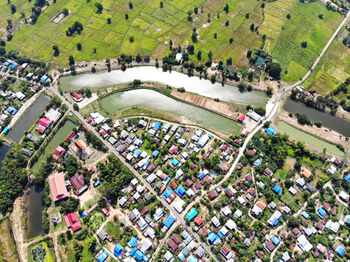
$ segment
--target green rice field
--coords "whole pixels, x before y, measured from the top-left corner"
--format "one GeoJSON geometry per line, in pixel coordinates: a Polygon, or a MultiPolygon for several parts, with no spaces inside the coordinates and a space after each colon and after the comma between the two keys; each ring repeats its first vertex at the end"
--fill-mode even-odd
{"type": "Polygon", "coordinates": [[[69,120],[65,122],[65,123],[56,133],[48,144],[44,151],[40,156],[38,160],[34,165],[32,169],[35,173],[39,171],[40,168],[45,161],[48,156],[53,154],[54,150],[60,145],[69,134],[75,126],[75,124],[69,120]]]}
{"type": "Polygon", "coordinates": [[[59,0],[55,4],[51,4],[43,11],[34,25],[23,23],[20,13],[24,13],[25,17],[29,17],[33,3],[26,0],[11,0],[17,8],[17,12],[11,16],[10,7],[4,0],[0,5],[0,33],[5,38],[8,17],[12,19],[13,23],[19,26],[19,30],[14,34],[12,41],[7,43],[7,49],[15,49],[31,57],[60,65],[68,65],[68,55],[73,55],[76,61],[89,61],[116,57],[123,53],[132,55],[141,54],[149,54],[156,58],[161,58],[169,52],[169,42],[173,40],[174,46],[191,44],[195,45],[195,54],[189,57],[195,62],[205,63],[211,50],[215,62],[232,57],[233,66],[244,67],[248,65],[246,51],[262,48],[267,51],[283,66],[283,72],[288,72],[282,77],[288,82],[298,81],[312,63],[343,18],[340,14],[327,10],[321,2],[302,3],[294,0],[282,0],[262,3],[255,0],[236,0],[232,1],[220,0],[164,0],[162,8],[159,0],[151,0],[147,1],[139,0],[132,1],[133,6],[130,10],[129,1],[123,0],[119,1],[107,0],[100,1],[104,8],[101,14],[96,13],[95,1],[73,0],[59,0]],[[82,33],[67,37],[65,31],[76,21],[82,22],[84,28],[82,33]],[[69,14],[57,24],[51,21],[65,8],[69,10],[69,14]],[[191,37],[193,28],[197,28],[198,36],[198,41],[194,43],[191,37]],[[54,58],[52,45],[58,45],[61,54],[54,58]],[[308,41],[308,48],[301,48],[301,41],[308,41]],[[199,62],[196,54],[199,49],[202,53],[202,58],[199,62]],[[223,10],[227,2],[229,6],[228,13],[223,10]],[[82,43],[81,51],[77,50],[77,43],[82,43]],[[265,45],[263,46],[262,35],[266,35],[265,45]],[[249,30],[253,23],[255,31],[249,30]],[[107,18],[111,18],[111,23],[107,24],[107,18]],[[195,8],[199,8],[197,14],[194,13],[195,8]],[[188,20],[188,12],[193,13],[188,20]],[[287,14],[292,16],[287,20],[287,14]],[[323,19],[318,18],[323,13],[323,19]],[[229,43],[231,37],[233,42],[229,43]]]}
{"type": "Polygon", "coordinates": [[[276,125],[279,130],[293,138],[303,142],[307,144],[309,144],[322,150],[326,147],[327,152],[339,156],[344,156],[344,152],[340,151],[335,145],[327,142],[309,134],[305,132],[299,130],[293,127],[282,121],[281,121],[276,125]]]}

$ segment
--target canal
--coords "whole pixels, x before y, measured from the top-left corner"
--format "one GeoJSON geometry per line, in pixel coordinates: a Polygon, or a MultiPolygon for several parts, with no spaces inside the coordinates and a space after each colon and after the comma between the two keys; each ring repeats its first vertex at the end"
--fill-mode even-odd
{"type": "Polygon", "coordinates": [[[50,98],[44,94],[41,94],[37,100],[25,111],[23,115],[18,121],[10,130],[7,136],[9,138],[14,142],[18,142],[21,138],[26,130],[31,126],[33,122],[40,114],[49,102],[50,98]]]}
{"type": "Polygon", "coordinates": [[[282,108],[288,112],[303,114],[308,117],[311,121],[315,122],[317,121],[321,121],[323,126],[334,130],[340,133],[345,136],[350,137],[350,122],[342,118],[335,116],[332,115],[326,112],[319,111],[313,108],[309,107],[302,103],[288,98],[286,102],[282,108]]]}
{"type": "Polygon", "coordinates": [[[166,112],[185,117],[207,128],[215,130],[227,134],[237,134],[240,130],[240,126],[237,122],[204,109],[178,101],[153,90],[145,89],[139,89],[122,92],[117,92],[103,98],[99,102],[102,109],[108,113],[112,114],[118,111],[134,106],[139,106],[154,110],[166,112]]]}
{"type": "Polygon", "coordinates": [[[223,85],[219,83],[212,84],[209,80],[201,79],[198,77],[190,77],[186,75],[175,71],[169,72],[165,72],[152,66],[141,66],[137,67],[129,68],[125,71],[119,70],[114,70],[110,72],[102,71],[95,73],[87,73],[70,76],[61,77],[60,79],[61,89],[66,92],[77,90],[84,88],[98,88],[131,82],[135,79],[138,79],[142,81],[157,82],[177,88],[183,87],[186,91],[198,94],[206,97],[215,98],[240,105],[246,105],[250,104],[256,106],[265,106],[266,100],[267,98],[265,93],[260,91],[245,92],[243,93],[239,92],[238,88],[234,86],[228,85],[223,85]]]}

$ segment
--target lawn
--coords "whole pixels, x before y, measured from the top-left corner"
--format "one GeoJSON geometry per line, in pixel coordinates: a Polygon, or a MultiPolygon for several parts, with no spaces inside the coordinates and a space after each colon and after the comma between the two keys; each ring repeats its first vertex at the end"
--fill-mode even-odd
{"type": "Polygon", "coordinates": [[[76,125],[72,122],[68,120],[57,132],[53,137],[51,141],[50,141],[45,149],[40,156],[38,160],[34,165],[32,169],[33,169],[34,173],[38,172],[43,163],[45,162],[47,157],[54,152],[54,151],[64,140],[69,134],[75,126],[76,125]]]}
{"type": "Polygon", "coordinates": [[[307,144],[309,144],[322,150],[325,148],[330,153],[339,156],[344,156],[344,152],[340,151],[335,145],[324,141],[320,139],[305,132],[299,130],[293,127],[282,121],[281,121],[277,124],[277,128],[284,133],[288,134],[290,136],[295,139],[299,140],[307,144]]]}
{"type": "MultiPolygon", "coordinates": [[[[66,66],[68,62],[67,55],[73,55],[76,61],[88,61],[120,56],[121,52],[132,55],[139,53],[152,55],[161,58],[169,52],[168,48],[171,39],[175,46],[191,44],[195,45],[195,54],[190,56],[191,61],[202,63],[206,62],[209,52],[213,52],[214,61],[224,61],[231,56],[234,66],[245,67],[249,64],[246,55],[246,51],[262,48],[270,53],[283,67],[283,72],[288,71],[283,78],[290,83],[297,80],[304,74],[330,37],[342,19],[340,14],[327,10],[321,2],[302,3],[294,0],[283,0],[264,3],[264,8],[259,1],[251,0],[238,0],[228,2],[224,0],[198,0],[192,1],[184,0],[162,1],[163,8],[158,0],[143,1],[135,0],[131,10],[127,0],[116,1],[106,0],[102,2],[104,9],[99,15],[96,11],[95,2],[89,2],[77,0],[61,0],[51,4],[42,12],[35,25],[23,24],[8,44],[7,49],[15,49],[33,58],[66,66]],[[84,28],[80,35],[66,36],[66,29],[77,21],[81,22],[84,28]],[[66,7],[69,11],[69,15],[56,24],[51,21],[66,7]],[[53,56],[52,45],[58,45],[60,52],[58,57],[53,56]],[[191,37],[193,28],[197,29],[198,41],[193,42],[191,37]],[[198,50],[202,50],[202,60],[198,61],[196,54],[198,50]],[[300,43],[305,40],[309,43],[307,48],[301,48],[300,43]],[[82,43],[82,51],[77,51],[77,43],[82,43]],[[227,2],[229,6],[228,13],[223,10],[227,2]],[[266,37],[265,46],[262,40],[264,33],[266,37]],[[257,30],[250,30],[252,23],[257,30]],[[199,8],[198,12],[193,14],[195,7],[199,8]],[[188,20],[188,11],[193,13],[188,20]],[[111,18],[111,23],[107,24],[107,18],[111,18]],[[319,14],[323,14],[323,19],[319,19],[319,14]],[[286,18],[287,14],[291,15],[290,19],[286,18]],[[231,37],[233,42],[229,43],[231,37]]],[[[2,3],[0,14],[0,27],[6,28],[8,18],[17,23],[21,22],[20,11],[24,11],[25,15],[29,16],[33,4],[23,0],[13,0],[10,2],[17,6],[17,12],[12,15],[9,11],[9,5],[2,3]]]]}
{"type": "Polygon", "coordinates": [[[105,215],[101,212],[96,211],[91,215],[89,217],[89,221],[88,223],[90,228],[94,231],[96,231],[102,224],[105,220],[105,215]]]}

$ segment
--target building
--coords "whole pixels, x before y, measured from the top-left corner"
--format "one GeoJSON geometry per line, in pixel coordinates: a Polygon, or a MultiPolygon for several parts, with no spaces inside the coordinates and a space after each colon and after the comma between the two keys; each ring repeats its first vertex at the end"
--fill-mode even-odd
{"type": "Polygon", "coordinates": [[[308,252],[312,249],[313,245],[308,241],[304,234],[302,235],[300,235],[297,239],[298,246],[303,250],[301,251],[308,252]]]}
{"type": "Polygon", "coordinates": [[[64,155],[65,151],[65,149],[63,147],[59,146],[55,149],[55,150],[52,157],[57,161],[58,159],[64,155]]]}
{"type": "Polygon", "coordinates": [[[307,178],[309,178],[311,175],[312,174],[310,170],[305,167],[302,167],[301,170],[302,175],[303,175],[307,178]]]}
{"type": "Polygon", "coordinates": [[[274,212],[272,216],[271,216],[267,222],[272,226],[276,226],[281,218],[282,218],[282,213],[281,215],[280,210],[279,212],[278,210],[274,212]]]}
{"type": "Polygon", "coordinates": [[[76,173],[70,180],[70,181],[72,185],[75,189],[75,193],[78,195],[82,194],[88,187],[87,186],[85,183],[84,178],[82,174],[76,173]]]}
{"type": "Polygon", "coordinates": [[[53,174],[48,177],[50,190],[52,199],[54,201],[58,201],[68,197],[68,192],[65,185],[64,173],[62,172],[60,173],[55,173],[53,174]]]}
{"type": "Polygon", "coordinates": [[[73,232],[74,232],[80,229],[81,227],[81,225],[78,217],[77,212],[73,212],[73,213],[68,214],[64,216],[65,221],[68,228],[71,228],[73,232]]]}
{"type": "Polygon", "coordinates": [[[74,92],[73,91],[72,97],[73,95],[73,100],[77,102],[81,102],[83,99],[82,95],[80,93],[74,92]]]}

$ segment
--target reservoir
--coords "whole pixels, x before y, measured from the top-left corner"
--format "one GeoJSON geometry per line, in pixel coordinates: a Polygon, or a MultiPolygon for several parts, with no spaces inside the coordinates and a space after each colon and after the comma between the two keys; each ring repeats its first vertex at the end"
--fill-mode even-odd
{"type": "Polygon", "coordinates": [[[286,103],[284,104],[283,109],[289,112],[303,114],[307,116],[312,122],[321,121],[323,126],[334,130],[344,135],[345,136],[350,137],[350,122],[342,118],[335,116],[332,115],[326,112],[319,111],[313,108],[309,107],[308,107],[304,104],[300,102],[295,101],[291,99],[287,99],[286,103]]]}
{"type": "Polygon", "coordinates": [[[156,82],[173,87],[178,88],[183,87],[186,91],[198,94],[205,97],[216,98],[236,104],[241,105],[246,105],[250,104],[256,106],[261,106],[265,107],[266,100],[266,96],[264,92],[258,91],[240,93],[237,87],[229,85],[222,86],[221,82],[213,84],[208,80],[202,79],[198,77],[190,77],[186,75],[175,71],[169,72],[165,72],[152,66],[141,66],[137,67],[129,68],[125,71],[119,70],[114,70],[110,72],[102,71],[95,73],[88,73],[62,77],[60,79],[61,89],[66,92],[86,88],[98,88],[131,82],[136,79],[143,81],[156,82]]]}
{"type": "Polygon", "coordinates": [[[24,134],[25,131],[31,126],[33,122],[40,114],[49,102],[50,98],[46,96],[46,95],[42,93],[36,101],[25,111],[23,115],[18,121],[10,130],[7,136],[9,138],[15,142],[18,142],[24,134]]]}
{"type": "Polygon", "coordinates": [[[44,188],[36,185],[33,185],[26,194],[25,197],[25,204],[27,211],[27,221],[28,229],[27,233],[28,239],[30,239],[38,236],[44,233],[42,225],[42,211],[44,210],[44,206],[42,204],[41,197],[45,192],[44,188]]]}
{"type": "Polygon", "coordinates": [[[135,106],[139,106],[154,110],[168,112],[176,115],[183,116],[207,128],[215,130],[227,134],[237,134],[240,130],[240,126],[237,122],[204,109],[178,101],[153,90],[145,89],[138,89],[124,92],[117,92],[103,98],[99,101],[101,108],[108,113],[112,114],[120,110],[135,106]]]}

